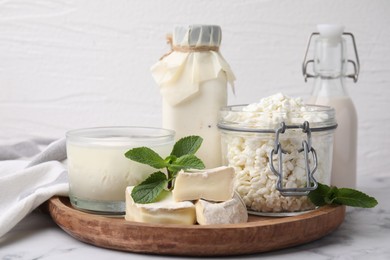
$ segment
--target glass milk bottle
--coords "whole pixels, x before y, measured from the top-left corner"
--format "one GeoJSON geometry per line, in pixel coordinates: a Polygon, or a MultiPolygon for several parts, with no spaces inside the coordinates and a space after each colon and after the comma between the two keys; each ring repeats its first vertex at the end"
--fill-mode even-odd
{"type": "Polygon", "coordinates": [[[234,75],[229,65],[224,59],[219,51],[221,40],[221,27],[213,25],[191,25],[187,26],[176,26],[170,40],[172,51],[166,54],[151,68],[152,74],[160,89],[162,97],[163,128],[176,130],[176,140],[188,135],[200,135],[203,139],[203,143],[196,155],[205,163],[206,168],[212,168],[222,165],[220,135],[217,126],[219,109],[227,105],[227,82],[233,87],[234,75]]]}
{"type": "Polygon", "coordinates": [[[331,184],[338,187],[356,188],[357,148],[357,115],[355,107],[345,88],[345,81],[346,77],[353,78],[355,83],[357,81],[359,72],[359,61],[355,42],[353,34],[344,32],[344,27],[340,25],[323,24],[316,26],[319,32],[311,34],[308,44],[303,64],[303,74],[306,81],[309,76],[315,79],[311,95],[307,102],[310,104],[332,106],[336,111],[336,119],[338,123],[338,127],[335,133],[334,144],[331,184]],[[356,61],[347,59],[347,54],[345,36],[350,36],[353,43],[356,61]],[[307,54],[310,46],[311,38],[316,35],[314,50],[314,59],[307,61],[307,54]],[[307,73],[307,65],[313,63],[314,76],[307,73]],[[347,63],[352,63],[354,70],[353,74],[347,74],[347,63]]]}

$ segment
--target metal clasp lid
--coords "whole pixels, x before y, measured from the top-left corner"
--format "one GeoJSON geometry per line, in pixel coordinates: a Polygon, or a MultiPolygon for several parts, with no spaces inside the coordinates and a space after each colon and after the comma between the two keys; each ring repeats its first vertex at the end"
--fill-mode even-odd
{"type": "MultiPolygon", "coordinates": [[[[352,78],[355,83],[357,82],[360,70],[360,65],[357,48],[354,35],[352,33],[348,32],[344,32],[342,35],[350,36],[352,41],[354,50],[355,58],[356,61],[349,59],[347,61],[352,64],[354,69],[354,73],[346,75],[346,77],[351,78],[352,78]]],[[[304,78],[305,82],[307,82],[307,78],[311,78],[316,76],[313,75],[308,73],[307,71],[307,67],[309,63],[314,63],[314,59],[307,60],[308,53],[313,36],[319,36],[319,32],[313,32],[309,37],[305,53],[304,58],[302,65],[302,71],[304,78]]]]}
{"type": "Polygon", "coordinates": [[[302,125],[287,125],[282,121],[281,126],[275,131],[275,143],[274,147],[270,153],[270,157],[269,166],[272,172],[278,177],[276,185],[276,189],[284,196],[303,196],[308,195],[309,192],[316,189],[319,186],[313,175],[317,169],[317,155],[315,150],[312,146],[311,137],[311,130],[309,124],[306,120],[302,125]],[[303,133],[306,133],[307,139],[302,141],[302,148],[299,149],[298,152],[303,152],[304,154],[306,177],[306,186],[299,188],[287,188],[283,186],[284,175],[283,172],[283,154],[287,153],[283,148],[279,140],[280,134],[284,134],[287,129],[298,129],[301,128],[303,133]],[[273,155],[278,153],[278,170],[275,169],[273,163],[273,155]],[[309,153],[311,153],[314,165],[313,169],[310,168],[309,153]]]}

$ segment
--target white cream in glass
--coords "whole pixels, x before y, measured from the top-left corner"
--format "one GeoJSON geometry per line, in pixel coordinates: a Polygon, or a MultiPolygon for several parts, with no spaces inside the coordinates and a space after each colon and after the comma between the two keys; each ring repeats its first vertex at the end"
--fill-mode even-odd
{"type": "Polygon", "coordinates": [[[73,206],[82,210],[92,211],[104,214],[123,214],[125,210],[125,191],[127,186],[133,186],[140,183],[156,170],[149,166],[132,161],[125,157],[125,153],[132,148],[144,146],[149,147],[159,154],[164,158],[170,154],[174,143],[174,131],[157,128],[135,127],[104,127],[100,128],[92,128],[68,131],[67,136],[68,172],[70,188],[70,200],[73,206]]]}

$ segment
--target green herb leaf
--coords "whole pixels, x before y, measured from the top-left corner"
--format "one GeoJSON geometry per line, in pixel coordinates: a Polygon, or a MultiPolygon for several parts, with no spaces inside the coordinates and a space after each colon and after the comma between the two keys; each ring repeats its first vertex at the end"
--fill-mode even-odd
{"type": "Polygon", "coordinates": [[[171,153],[171,155],[173,155],[177,157],[182,157],[180,156],[191,154],[195,154],[196,152],[200,147],[203,141],[203,139],[199,136],[189,136],[182,138],[176,142],[171,153]]]}
{"type": "Polygon", "coordinates": [[[169,155],[169,156],[165,158],[165,162],[168,164],[170,164],[176,161],[177,157],[173,155],[169,155]]]}
{"type": "Polygon", "coordinates": [[[334,202],[338,204],[346,205],[356,207],[366,208],[370,208],[375,207],[378,203],[376,199],[372,197],[371,197],[364,193],[357,190],[352,189],[348,188],[339,188],[338,191],[337,197],[335,198],[334,202]]]}
{"type": "Polygon", "coordinates": [[[322,206],[326,204],[325,199],[327,195],[330,190],[330,188],[329,186],[318,183],[318,188],[310,192],[308,196],[312,203],[316,205],[317,206],[322,206]]]}
{"type": "Polygon", "coordinates": [[[138,185],[134,187],[131,193],[132,199],[133,197],[134,202],[142,204],[151,203],[156,201],[156,200],[167,185],[168,181],[166,175],[162,172],[160,171],[152,173],[148,178],[138,185]]]}
{"type": "Polygon", "coordinates": [[[171,171],[176,172],[182,169],[204,169],[205,167],[204,163],[197,157],[195,155],[191,154],[186,154],[188,155],[184,155],[178,158],[170,165],[168,169],[171,171]]]}
{"type": "Polygon", "coordinates": [[[310,192],[308,196],[312,203],[318,206],[322,206],[327,204],[340,205],[345,205],[355,207],[370,208],[375,207],[378,203],[376,199],[360,191],[348,188],[344,188],[330,187],[324,184],[318,183],[318,186],[316,190],[310,192]]]}
{"type": "Polygon", "coordinates": [[[147,147],[137,147],[139,148],[134,148],[125,153],[125,156],[130,159],[137,162],[144,164],[149,165],[154,168],[159,169],[166,167],[169,165],[163,158],[151,149],[147,147]]]}

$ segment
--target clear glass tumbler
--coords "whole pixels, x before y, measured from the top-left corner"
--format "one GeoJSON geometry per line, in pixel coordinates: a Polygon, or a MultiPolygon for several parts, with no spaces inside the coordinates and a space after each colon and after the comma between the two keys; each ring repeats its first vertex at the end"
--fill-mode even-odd
{"type": "Polygon", "coordinates": [[[125,191],[126,187],[136,185],[148,177],[155,169],[143,164],[132,161],[124,156],[129,149],[142,146],[149,147],[162,156],[168,156],[172,149],[174,142],[174,131],[160,128],[138,127],[102,127],[98,128],[90,128],[67,131],[67,143],[68,171],[70,190],[69,196],[71,203],[75,208],[100,214],[122,215],[125,211],[125,191]]]}

